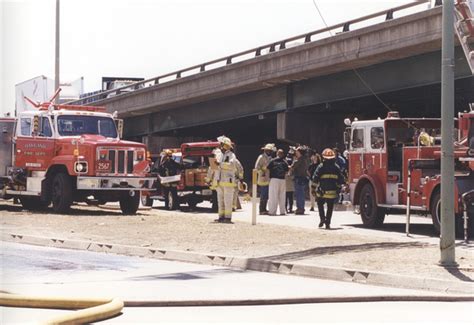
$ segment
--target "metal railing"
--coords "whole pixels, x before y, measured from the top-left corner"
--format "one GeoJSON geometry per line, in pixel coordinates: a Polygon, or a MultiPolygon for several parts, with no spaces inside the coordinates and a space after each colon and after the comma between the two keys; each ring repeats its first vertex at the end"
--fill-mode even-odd
{"type": "MultiPolygon", "coordinates": [[[[289,43],[294,41],[303,40],[303,44],[312,42],[312,37],[327,32],[342,28],[342,32],[346,32],[350,31],[350,26],[354,24],[366,21],[377,17],[384,16],[386,21],[394,18],[394,13],[402,10],[430,2],[432,0],[417,0],[417,1],[396,7],[384,10],[368,15],[302,34],[282,40],[270,43],[244,51],[233,54],[210,61],[148,79],[141,81],[122,87],[102,92],[73,101],[67,104],[88,104],[109,98],[111,94],[118,96],[122,93],[127,93],[137,90],[175,80],[180,79],[185,73],[194,71],[198,73],[215,69],[235,63],[235,59],[242,59],[246,56],[252,55],[251,59],[286,49],[289,43]],[[220,64],[220,66],[209,69],[209,66],[220,64]],[[171,78],[171,80],[162,81],[167,78],[171,78]]],[[[439,4],[437,1],[435,5],[439,4]]]]}

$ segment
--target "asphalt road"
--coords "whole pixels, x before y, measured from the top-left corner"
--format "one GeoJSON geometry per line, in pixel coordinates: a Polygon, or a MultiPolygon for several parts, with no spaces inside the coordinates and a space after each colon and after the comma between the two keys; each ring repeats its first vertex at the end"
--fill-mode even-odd
{"type": "MultiPolygon", "coordinates": [[[[1,242],[1,290],[18,294],[39,295],[118,297],[124,300],[232,299],[280,298],[318,296],[343,296],[411,294],[428,294],[419,291],[370,286],[361,284],[238,270],[226,268],[80,251],[64,250],[1,242]]],[[[474,303],[392,303],[301,304],[293,305],[241,307],[161,308],[125,308],[122,315],[104,323],[127,323],[132,324],[166,322],[204,323],[213,322],[238,322],[242,323],[257,322],[283,323],[308,322],[380,323],[388,320],[392,322],[431,322],[447,324],[474,323],[474,303]]],[[[54,310],[7,308],[2,307],[0,311],[1,324],[37,322],[53,315],[68,312],[54,310]]]]}

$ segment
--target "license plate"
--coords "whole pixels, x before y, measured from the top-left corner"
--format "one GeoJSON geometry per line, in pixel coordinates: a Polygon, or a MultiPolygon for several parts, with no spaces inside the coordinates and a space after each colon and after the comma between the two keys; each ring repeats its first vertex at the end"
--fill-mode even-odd
{"type": "Polygon", "coordinates": [[[110,172],[111,170],[111,161],[108,160],[104,161],[100,160],[102,161],[96,161],[96,170],[99,172],[110,172]]]}

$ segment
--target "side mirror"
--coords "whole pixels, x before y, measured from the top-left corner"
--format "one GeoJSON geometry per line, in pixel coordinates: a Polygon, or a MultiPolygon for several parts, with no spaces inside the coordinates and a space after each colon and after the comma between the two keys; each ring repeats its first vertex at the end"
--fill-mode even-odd
{"type": "Polygon", "coordinates": [[[123,119],[116,119],[114,120],[116,125],[118,134],[120,139],[122,138],[123,134],[123,119]]]}

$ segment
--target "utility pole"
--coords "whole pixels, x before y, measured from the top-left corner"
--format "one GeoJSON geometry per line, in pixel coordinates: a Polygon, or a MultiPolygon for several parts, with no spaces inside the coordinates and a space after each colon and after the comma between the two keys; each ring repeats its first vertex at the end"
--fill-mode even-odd
{"type": "Polygon", "coordinates": [[[442,133],[441,160],[441,221],[440,250],[441,256],[440,261],[440,265],[445,266],[451,266],[456,265],[455,258],[455,240],[454,207],[454,155],[453,144],[454,122],[454,15],[454,0],[444,0],[442,12],[442,61],[441,82],[442,86],[441,93],[441,129],[442,133]]]}
{"type": "MultiPolygon", "coordinates": [[[[56,20],[55,41],[55,87],[54,92],[55,90],[56,92],[59,87],[60,83],[60,0],[56,0],[56,20]]],[[[54,99],[55,103],[59,103],[59,96],[58,96],[54,99]]]]}

